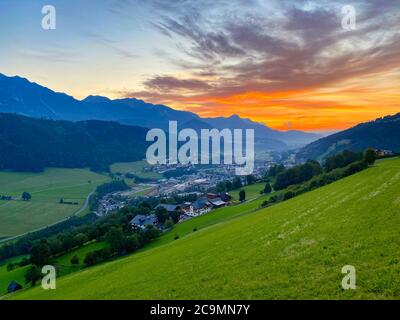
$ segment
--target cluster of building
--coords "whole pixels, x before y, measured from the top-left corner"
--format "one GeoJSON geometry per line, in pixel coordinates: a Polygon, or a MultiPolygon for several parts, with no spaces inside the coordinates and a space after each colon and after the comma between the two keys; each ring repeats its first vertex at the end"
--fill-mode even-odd
{"type": "Polygon", "coordinates": [[[119,195],[118,191],[117,193],[111,193],[103,197],[99,202],[96,213],[99,216],[104,216],[110,213],[118,210],[124,207],[127,203],[125,199],[119,196],[119,195]]]}
{"type": "Polygon", "coordinates": [[[375,154],[379,157],[384,157],[393,156],[396,154],[393,151],[389,150],[387,150],[375,149],[375,154]]]}
{"type": "MultiPolygon", "coordinates": [[[[180,204],[160,204],[155,208],[164,208],[168,213],[170,215],[176,212],[180,214],[179,222],[181,222],[207,213],[214,209],[220,208],[225,206],[230,205],[232,197],[227,193],[222,193],[218,194],[212,193],[208,193],[193,202],[184,202],[180,204]]],[[[145,215],[138,214],[130,222],[133,229],[137,230],[140,229],[145,229],[147,225],[152,225],[156,227],[161,227],[159,223],[155,214],[145,215]]]]}

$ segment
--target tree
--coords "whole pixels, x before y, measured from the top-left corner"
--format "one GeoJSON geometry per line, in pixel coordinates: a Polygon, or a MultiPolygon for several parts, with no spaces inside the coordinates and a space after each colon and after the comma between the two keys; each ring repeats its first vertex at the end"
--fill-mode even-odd
{"type": "Polygon", "coordinates": [[[231,191],[233,188],[232,182],[230,180],[226,180],[225,183],[225,190],[223,191],[231,191]]]}
{"type": "Polygon", "coordinates": [[[75,265],[79,264],[79,257],[76,255],[74,255],[71,259],[71,261],[70,259],[71,264],[75,265]]]}
{"type": "Polygon", "coordinates": [[[27,201],[31,200],[31,198],[32,198],[30,193],[26,192],[23,192],[21,196],[22,200],[27,201]]]}
{"type": "Polygon", "coordinates": [[[84,261],[85,265],[90,266],[97,264],[99,261],[99,255],[97,251],[91,251],[93,252],[88,252],[85,256],[84,261]]]}
{"type": "Polygon", "coordinates": [[[174,223],[178,223],[180,218],[180,214],[181,216],[180,212],[175,210],[175,211],[172,212],[170,216],[171,220],[172,219],[174,223]]]}
{"type": "Polygon", "coordinates": [[[283,165],[272,165],[269,169],[267,175],[267,177],[275,177],[286,169],[285,168],[283,165]]]}
{"type": "Polygon", "coordinates": [[[364,160],[367,165],[373,165],[375,163],[376,159],[376,154],[374,149],[370,148],[366,150],[364,154],[364,160]]]}
{"type": "Polygon", "coordinates": [[[268,194],[272,192],[272,188],[269,182],[267,183],[266,184],[263,191],[264,194],[268,194]]]}
{"type": "Polygon", "coordinates": [[[274,189],[277,190],[282,190],[291,185],[300,184],[309,180],[323,172],[321,165],[317,161],[309,160],[304,164],[293,167],[285,170],[278,175],[275,182],[274,189]]]}
{"type": "Polygon", "coordinates": [[[142,201],[139,205],[140,208],[144,208],[151,209],[151,204],[150,206],[149,202],[145,201],[142,201]]]}
{"type": "Polygon", "coordinates": [[[134,252],[135,251],[140,247],[140,243],[139,239],[137,235],[131,235],[126,238],[125,244],[125,248],[128,253],[134,252]]]}
{"type": "Polygon", "coordinates": [[[28,270],[24,275],[26,283],[31,283],[32,286],[35,286],[36,282],[42,277],[42,275],[38,267],[34,265],[29,269],[28,270]]]}
{"type": "Polygon", "coordinates": [[[163,224],[168,218],[168,211],[163,207],[157,207],[155,213],[157,217],[157,219],[160,224],[163,224]]]}
{"type": "Polygon", "coordinates": [[[35,265],[40,266],[46,265],[50,261],[51,255],[51,251],[49,247],[46,242],[42,242],[38,244],[33,245],[31,249],[31,263],[35,265]]]}
{"type": "Polygon", "coordinates": [[[225,192],[226,190],[226,186],[225,182],[221,181],[222,182],[218,182],[218,184],[216,186],[216,191],[219,192],[225,192]]]}
{"type": "Polygon", "coordinates": [[[82,233],[79,233],[74,236],[74,241],[76,245],[80,247],[84,245],[88,240],[88,238],[86,234],[82,233]]]}
{"type": "Polygon", "coordinates": [[[247,175],[246,178],[247,185],[251,185],[255,183],[257,180],[255,176],[253,175],[247,175]]]}
{"type": "Polygon", "coordinates": [[[239,177],[235,177],[233,180],[232,185],[233,189],[238,189],[242,187],[243,186],[240,178],[239,177]]]}
{"type": "Polygon", "coordinates": [[[293,191],[289,191],[285,192],[283,199],[284,200],[288,200],[294,197],[295,195],[293,191]]]}
{"type": "Polygon", "coordinates": [[[113,250],[118,253],[122,253],[125,248],[125,237],[121,229],[120,228],[112,227],[105,235],[106,240],[110,245],[113,250]]]}
{"type": "Polygon", "coordinates": [[[75,244],[73,235],[70,233],[64,233],[61,238],[62,243],[62,247],[65,252],[67,252],[73,248],[74,248],[75,244]]]}
{"type": "Polygon", "coordinates": [[[246,197],[245,190],[240,190],[239,195],[239,199],[241,202],[245,201],[246,197]]]}
{"type": "Polygon", "coordinates": [[[54,255],[61,252],[63,248],[62,240],[61,242],[60,239],[59,239],[55,237],[51,237],[47,242],[50,249],[52,253],[52,255],[54,255]]]}
{"type": "Polygon", "coordinates": [[[167,229],[169,229],[173,227],[174,225],[174,223],[172,219],[168,219],[164,224],[164,228],[167,229]]]}
{"type": "Polygon", "coordinates": [[[153,226],[154,225],[149,225],[146,228],[145,232],[144,230],[144,237],[146,242],[148,242],[156,238],[160,235],[160,230],[153,226]]]}
{"type": "Polygon", "coordinates": [[[362,159],[363,155],[362,153],[357,153],[347,150],[343,151],[327,158],[326,159],[324,163],[324,169],[326,172],[330,172],[337,168],[341,168],[345,167],[351,163],[358,161],[362,159]]]}

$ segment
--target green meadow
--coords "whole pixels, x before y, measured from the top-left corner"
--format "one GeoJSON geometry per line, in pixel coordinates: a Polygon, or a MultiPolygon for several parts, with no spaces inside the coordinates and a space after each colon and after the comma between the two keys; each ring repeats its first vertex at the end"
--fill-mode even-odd
{"type": "Polygon", "coordinates": [[[147,172],[143,170],[150,165],[147,162],[143,160],[144,161],[140,161],[125,163],[116,163],[110,166],[110,169],[112,173],[120,173],[122,174],[131,173],[141,178],[145,179],[156,180],[161,179],[164,177],[162,175],[157,173],[158,172],[147,172]]]}
{"type": "MultiPolygon", "coordinates": [[[[105,248],[108,244],[105,242],[91,242],[82,247],[74,249],[67,253],[55,258],[52,264],[56,266],[57,270],[57,276],[60,277],[75,272],[79,271],[85,268],[84,259],[87,253],[93,251],[105,248]],[[77,256],[79,260],[79,264],[72,264],[70,259],[74,256],[77,256]]],[[[24,256],[20,256],[8,259],[0,263],[0,296],[7,294],[7,288],[11,281],[15,281],[27,289],[30,285],[25,282],[25,274],[32,265],[29,265],[21,267],[16,265],[13,270],[7,270],[7,265],[11,263],[18,263],[25,257],[29,258],[29,255],[24,256]]]]}
{"type": "Polygon", "coordinates": [[[7,265],[10,263],[18,263],[25,257],[30,257],[28,256],[18,256],[20,257],[11,258],[7,260],[0,263],[0,296],[6,293],[7,291],[8,286],[12,281],[16,281],[21,285],[23,286],[25,284],[25,280],[24,276],[27,271],[29,268],[29,266],[20,267],[15,265],[15,269],[11,270],[7,270],[7,265]]]}
{"type": "Polygon", "coordinates": [[[17,293],[12,297],[16,299],[318,299],[400,299],[400,158],[380,161],[373,167],[350,177],[276,205],[260,210],[249,209],[246,215],[244,206],[256,203],[259,199],[225,209],[241,211],[211,223],[205,222],[207,215],[189,221],[181,231],[178,225],[171,233],[179,233],[179,239],[171,241],[160,238],[154,247],[136,254],[62,277],[57,281],[57,290],[45,291],[38,287],[17,293]],[[356,267],[356,290],[345,290],[340,286],[344,275],[340,272],[345,264],[356,267]],[[197,231],[189,232],[192,227],[199,227],[197,231]]]}
{"type": "Polygon", "coordinates": [[[246,200],[249,200],[254,199],[260,196],[260,192],[264,189],[265,185],[265,183],[256,183],[254,184],[245,186],[242,188],[229,192],[231,196],[232,196],[234,200],[239,200],[239,194],[240,190],[244,190],[246,195],[246,200]]]}
{"type": "Polygon", "coordinates": [[[66,254],[59,257],[55,258],[54,265],[56,265],[58,272],[58,276],[63,276],[67,274],[81,270],[85,267],[84,260],[87,253],[105,248],[107,246],[108,246],[106,242],[102,241],[103,242],[95,242],[89,243],[82,247],[72,250],[66,254]],[[70,259],[76,255],[79,259],[79,264],[72,264],[70,259]]]}
{"type": "Polygon", "coordinates": [[[0,195],[4,195],[17,197],[17,200],[7,201],[0,201],[0,238],[10,237],[32,231],[39,228],[48,226],[76,213],[84,204],[87,197],[98,185],[108,181],[108,177],[95,173],[85,169],[66,169],[50,168],[41,173],[26,173],[0,172],[0,195]],[[33,198],[29,201],[23,201],[19,199],[23,191],[29,192],[33,198]],[[79,205],[59,204],[61,197],[66,201],[77,202],[79,205]]]}

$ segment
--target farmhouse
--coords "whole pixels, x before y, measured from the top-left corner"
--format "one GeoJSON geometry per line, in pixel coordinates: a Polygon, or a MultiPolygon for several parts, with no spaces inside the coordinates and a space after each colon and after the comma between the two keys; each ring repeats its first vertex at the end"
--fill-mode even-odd
{"type": "Polygon", "coordinates": [[[140,215],[136,215],[130,222],[131,225],[134,230],[143,229],[144,229],[149,225],[157,226],[158,222],[156,215],[153,214],[149,215],[144,215],[138,214],[140,215]]]}
{"type": "Polygon", "coordinates": [[[165,208],[169,214],[170,214],[176,211],[181,211],[181,207],[180,205],[164,204],[160,204],[156,206],[156,210],[158,208],[165,208]]]}
{"type": "Polygon", "coordinates": [[[213,208],[218,208],[226,206],[228,203],[224,201],[220,198],[213,198],[215,199],[210,199],[209,201],[211,204],[213,208]]]}
{"type": "Polygon", "coordinates": [[[18,283],[16,281],[12,281],[9,285],[7,291],[9,292],[7,293],[12,293],[21,289],[22,289],[22,286],[18,283]]]}
{"type": "Polygon", "coordinates": [[[222,201],[226,202],[230,202],[232,198],[229,194],[230,193],[222,193],[218,196],[220,197],[222,201]]]}
{"type": "Polygon", "coordinates": [[[218,194],[212,193],[208,193],[207,195],[207,199],[211,200],[215,199],[219,199],[225,202],[227,202],[231,201],[232,197],[228,194],[230,193],[222,193],[218,194]]]}
{"type": "Polygon", "coordinates": [[[375,152],[378,157],[383,157],[396,155],[395,154],[393,151],[389,150],[387,150],[375,149],[375,152]]]}
{"type": "Polygon", "coordinates": [[[189,216],[198,216],[209,212],[210,210],[211,212],[212,207],[211,203],[205,198],[199,198],[199,199],[192,203],[192,204],[186,212],[189,216]]]}

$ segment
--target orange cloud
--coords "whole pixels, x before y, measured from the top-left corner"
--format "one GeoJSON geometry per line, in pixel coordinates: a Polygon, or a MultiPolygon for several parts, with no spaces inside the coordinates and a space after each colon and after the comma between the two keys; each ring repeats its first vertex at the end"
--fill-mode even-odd
{"type": "Polygon", "coordinates": [[[342,130],[353,126],[361,122],[365,122],[383,116],[400,112],[400,89],[399,81],[393,81],[387,86],[383,88],[368,85],[367,81],[360,81],[357,87],[347,87],[343,86],[337,88],[289,91],[269,93],[261,92],[247,92],[240,94],[223,97],[204,96],[200,97],[175,97],[170,102],[171,106],[180,109],[192,111],[204,117],[230,116],[237,113],[240,117],[250,118],[255,121],[262,122],[273,128],[283,130],[293,129],[302,130],[342,130]]]}

